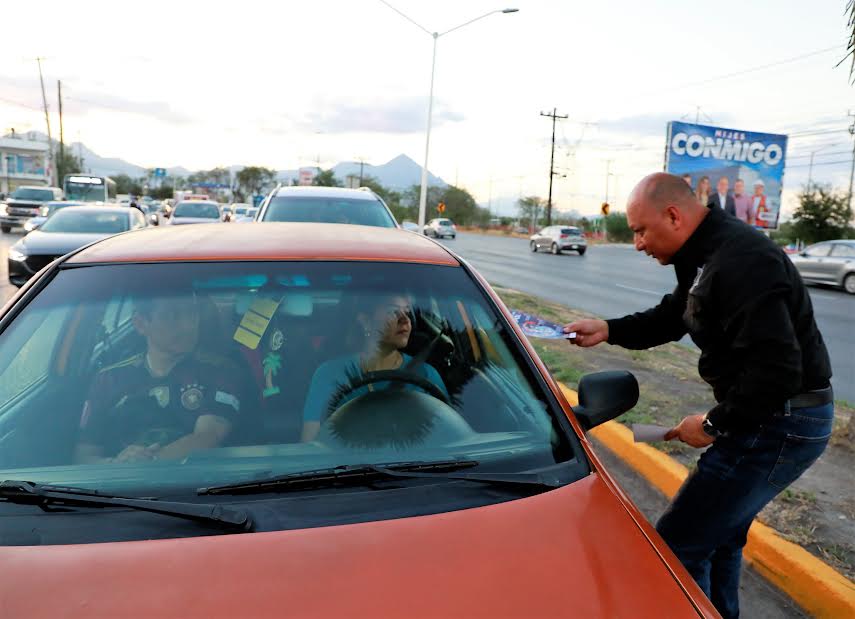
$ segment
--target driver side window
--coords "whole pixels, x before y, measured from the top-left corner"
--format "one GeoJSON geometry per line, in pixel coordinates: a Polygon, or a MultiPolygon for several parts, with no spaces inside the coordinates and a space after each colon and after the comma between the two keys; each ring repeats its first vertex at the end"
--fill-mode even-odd
{"type": "Polygon", "coordinates": [[[806,254],[811,257],[824,257],[828,256],[831,245],[826,243],[816,244],[808,247],[805,251],[806,254]]]}

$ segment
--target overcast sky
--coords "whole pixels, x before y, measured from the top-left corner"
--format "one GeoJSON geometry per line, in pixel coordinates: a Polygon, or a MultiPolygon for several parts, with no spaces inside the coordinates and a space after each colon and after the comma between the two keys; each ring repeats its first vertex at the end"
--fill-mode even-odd
{"type": "MultiPolygon", "coordinates": [[[[852,139],[846,131],[848,108],[855,108],[847,67],[834,68],[845,52],[845,0],[720,0],[716,2],[661,0],[519,1],[511,4],[482,0],[389,0],[429,31],[444,31],[491,10],[516,6],[518,13],[493,15],[438,39],[434,116],[429,169],[449,182],[468,188],[482,204],[507,205],[521,193],[547,196],[551,122],[539,114],[555,107],[570,118],[558,123],[556,163],[564,177],[556,180],[553,197],[559,208],[594,213],[606,192],[606,161],[611,159],[610,199],[621,208],[628,191],[641,176],[662,167],[666,121],[684,118],[737,129],[788,133],[829,130],[823,134],[791,138],[785,180],[785,205],[792,206],[792,194],[806,181],[810,151],[816,151],[813,180],[848,186],[852,139]],[[722,76],[773,65],[732,77],[722,76]]],[[[432,38],[377,0],[328,0],[264,2],[74,2],[41,0],[6,9],[0,58],[0,130],[45,130],[35,57],[41,55],[55,135],[56,79],[63,80],[65,141],[82,141],[101,156],[115,156],[143,166],[183,166],[193,169],[235,164],[260,165],[281,169],[359,159],[378,165],[403,152],[422,163],[432,38]]]]}

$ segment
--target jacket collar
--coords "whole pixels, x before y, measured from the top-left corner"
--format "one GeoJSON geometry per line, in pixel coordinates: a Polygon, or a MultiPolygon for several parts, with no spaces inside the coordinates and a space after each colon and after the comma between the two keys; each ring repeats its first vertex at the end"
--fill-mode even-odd
{"type": "Polygon", "coordinates": [[[674,255],[672,262],[676,267],[699,267],[704,265],[708,258],[719,245],[714,233],[726,216],[722,210],[712,207],[696,229],[683,245],[674,255]]]}

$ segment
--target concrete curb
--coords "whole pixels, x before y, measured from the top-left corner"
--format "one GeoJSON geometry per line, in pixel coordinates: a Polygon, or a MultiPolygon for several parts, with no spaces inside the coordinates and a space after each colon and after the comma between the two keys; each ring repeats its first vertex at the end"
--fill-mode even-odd
{"type": "MultiPolygon", "coordinates": [[[[824,618],[855,617],[855,584],[801,547],[780,537],[773,529],[755,521],[750,530],[744,556],[763,576],[787,594],[804,609],[814,616],[824,618]]],[[[664,453],[648,445],[634,443],[631,430],[616,422],[611,421],[589,431],[593,436],[668,497],[672,498],[688,475],[688,469],[664,453]]],[[[578,401],[576,392],[561,384],[561,388],[571,406],[578,401]]]]}

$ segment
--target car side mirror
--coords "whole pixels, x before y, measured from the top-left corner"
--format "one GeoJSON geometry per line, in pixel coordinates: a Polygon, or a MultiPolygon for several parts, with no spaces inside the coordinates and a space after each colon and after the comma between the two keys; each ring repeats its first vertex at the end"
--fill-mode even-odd
{"type": "Polygon", "coordinates": [[[155,214],[151,214],[149,217],[149,221],[150,225],[157,226],[159,225],[159,217],[155,214]]]}
{"type": "Polygon", "coordinates": [[[802,257],[808,257],[808,253],[805,251],[803,251],[798,254],[802,257]]]}
{"type": "Polygon", "coordinates": [[[579,383],[578,392],[579,404],[572,409],[583,430],[587,431],[617,417],[633,408],[638,403],[639,389],[637,381],[633,374],[627,370],[598,372],[583,376],[579,383]]]}

